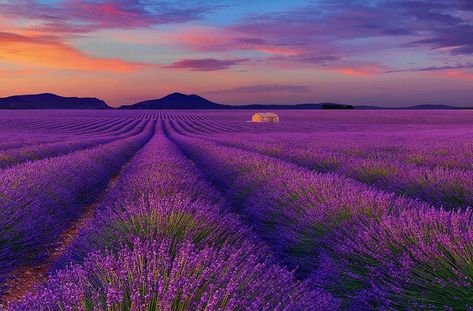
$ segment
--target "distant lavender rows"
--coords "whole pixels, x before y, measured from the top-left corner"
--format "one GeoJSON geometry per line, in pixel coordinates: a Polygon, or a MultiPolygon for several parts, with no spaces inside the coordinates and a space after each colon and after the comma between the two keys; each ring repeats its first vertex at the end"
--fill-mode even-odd
{"type": "Polygon", "coordinates": [[[129,126],[132,124],[128,120],[114,121],[98,121],[94,119],[78,122],[71,120],[68,123],[61,119],[60,121],[53,119],[44,118],[41,123],[36,120],[23,120],[23,122],[14,121],[10,123],[8,119],[0,124],[0,151],[5,151],[9,149],[31,146],[48,143],[56,143],[76,137],[84,136],[88,138],[91,136],[117,135],[126,133],[130,128],[125,126],[129,126]]]}
{"type": "Polygon", "coordinates": [[[94,147],[101,144],[105,144],[131,136],[135,135],[142,131],[147,121],[143,121],[141,122],[135,122],[128,124],[120,124],[119,128],[114,128],[110,131],[101,132],[101,135],[92,135],[94,134],[81,135],[77,138],[74,136],[67,139],[63,138],[56,142],[49,142],[12,148],[0,151],[0,169],[8,167],[28,161],[33,161],[65,154],[78,150],[94,147]]]}
{"type": "MultiPolygon", "coordinates": [[[[17,266],[42,262],[48,248],[71,222],[78,218],[89,201],[99,200],[94,216],[60,258],[54,262],[47,283],[36,293],[32,293],[12,308],[20,310],[91,309],[205,309],[209,310],[266,309],[311,310],[364,309],[466,309],[473,305],[471,288],[473,238],[470,222],[469,201],[448,201],[453,181],[463,185],[462,175],[450,175],[449,179],[438,183],[445,195],[433,188],[429,197],[429,183],[417,183],[409,194],[392,187],[397,179],[377,183],[353,174],[347,167],[355,169],[367,161],[396,167],[398,177],[412,170],[469,173],[468,160],[455,153],[454,160],[448,161],[448,154],[461,150],[468,155],[471,118],[454,114],[444,117],[434,112],[428,117],[396,112],[389,116],[369,113],[362,119],[359,112],[310,112],[283,112],[281,125],[244,123],[252,113],[138,111],[96,113],[81,111],[70,116],[58,111],[46,117],[39,112],[31,112],[36,125],[47,138],[31,154],[44,152],[46,159],[24,164],[18,163],[0,174],[36,164],[65,159],[60,176],[35,168],[35,177],[22,186],[21,178],[12,177],[17,188],[9,187],[12,197],[22,193],[12,205],[19,215],[2,212],[0,219],[9,219],[17,239],[4,238],[13,247],[3,252],[9,256],[6,272],[17,266]],[[77,138],[70,146],[96,141],[88,150],[56,152],[50,146],[68,146],[53,140],[63,127],[63,137],[77,138]],[[139,134],[139,120],[158,120],[156,131],[147,127],[139,134]],[[102,197],[96,196],[118,172],[120,178],[102,197]],[[39,218],[28,217],[37,206],[26,202],[39,202],[39,218]],[[22,227],[36,230],[31,244],[22,227]],[[41,231],[44,223],[52,224],[53,235],[41,231]],[[56,186],[48,192],[40,180],[56,186]],[[88,168],[93,162],[98,173],[89,174],[88,168]],[[316,166],[325,163],[336,162],[334,166],[316,166]],[[297,278],[289,271],[295,267],[297,278]],[[72,155],[83,154],[82,160],[72,155]]],[[[14,122],[8,122],[7,130],[26,138],[30,128],[12,130],[14,122]]],[[[8,120],[23,119],[13,113],[2,117],[8,120]]]]}

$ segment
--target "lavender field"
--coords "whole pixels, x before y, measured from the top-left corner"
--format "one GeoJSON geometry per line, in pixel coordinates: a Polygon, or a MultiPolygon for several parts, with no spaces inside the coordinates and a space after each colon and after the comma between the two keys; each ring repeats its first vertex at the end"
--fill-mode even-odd
{"type": "Polygon", "coordinates": [[[19,310],[473,310],[473,229],[472,225],[473,181],[473,111],[414,111],[410,110],[328,111],[279,111],[280,123],[249,123],[253,111],[165,111],[161,110],[29,111],[1,111],[0,116],[0,309],[19,310]]]}

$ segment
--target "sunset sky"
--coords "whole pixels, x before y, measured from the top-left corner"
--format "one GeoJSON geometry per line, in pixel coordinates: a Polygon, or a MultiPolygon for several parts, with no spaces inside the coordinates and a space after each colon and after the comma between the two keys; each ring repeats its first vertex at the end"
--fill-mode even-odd
{"type": "Polygon", "coordinates": [[[358,105],[405,106],[416,104],[444,104],[473,107],[473,0],[398,0],[345,0],[293,1],[288,0],[254,1],[152,1],[0,0],[0,97],[16,94],[50,92],[66,96],[85,96],[102,98],[114,106],[160,97],[175,91],[194,93],[223,104],[335,102],[358,105]]]}

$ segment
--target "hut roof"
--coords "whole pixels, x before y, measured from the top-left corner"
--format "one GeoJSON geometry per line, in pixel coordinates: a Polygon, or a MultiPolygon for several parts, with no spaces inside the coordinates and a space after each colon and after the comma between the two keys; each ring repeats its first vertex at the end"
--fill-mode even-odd
{"type": "Polygon", "coordinates": [[[277,114],[276,114],[272,112],[267,112],[265,113],[255,113],[255,115],[260,115],[262,117],[277,117],[277,114]]]}

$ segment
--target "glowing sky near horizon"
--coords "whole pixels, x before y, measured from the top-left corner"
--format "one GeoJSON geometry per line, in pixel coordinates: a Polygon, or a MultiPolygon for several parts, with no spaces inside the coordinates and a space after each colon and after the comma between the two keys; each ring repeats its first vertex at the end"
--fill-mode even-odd
{"type": "Polygon", "coordinates": [[[396,0],[249,1],[148,1],[110,0],[88,1],[66,0],[0,0],[0,96],[31,93],[52,92],[60,95],[98,97],[115,106],[163,96],[171,92],[196,93],[214,101],[226,104],[336,102],[358,105],[403,106],[418,104],[443,104],[473,107],[473,0],[396,0]]]}

